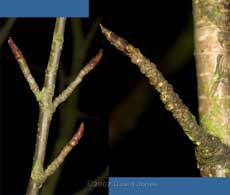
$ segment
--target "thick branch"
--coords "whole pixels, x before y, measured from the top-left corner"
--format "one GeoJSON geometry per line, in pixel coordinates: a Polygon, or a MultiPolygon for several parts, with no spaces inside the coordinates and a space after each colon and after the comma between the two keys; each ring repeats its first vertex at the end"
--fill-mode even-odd
{"type": "Polygon", "coordinates": [[[166,109],[172,112],[173,116],[178,122],[186,134],[192,142],[198,146],[196,155],[199,163],[199,167],[202,173],[206,172],[207,167],[212,170],[212,174],[207,176],[230,176],[230,161],[229,163],[230,155],[230,147],[222,143],[219,138],[213,136],[201,128],[197,123],[196,119],[189,110],[187,106],[184,105],[182,101],[179,97],[174,91],[172,87],[163,76],[156,67],[157,66],[139,52],[141,51],[134,47],[125,40],[106,28],[101,26],[102,31],[111,44],[115,46],[119,50],[129,57],[133,63],[137,65],[142,73],[149,79],[150,83],[160,94],[161,99],[164,104],[166,109]],[[221,172],[219,171],[221,168],[221,172]]]}
{"type": "Polygon", "coordinates": [[[22,72],[29,85],[31,90],[37,98],[37,95],[38,97],[40,91],[38,86],[34,78],[31,73],[27,63],[21,51],[14,42],[12,38],[11,37],[8,39],[8,43],[15,57],[15,58],[19,64],[22,72]]]}
{"type": "Polygon", "coordinates": [[[99,51],[95,57],[91,59],[89,63],[83,68],[77,76],[74,81],[72,81],[69,85],[59,96],[55,98],[54,103],[54,108],[57,108],[58,105],[66,100],[71,94],[74,90],[81,82],[85,75],[86,75],[98,64],[101,59],[103,54],[103,50],[99,50],[99,51]]]}
{"type": "Polygon", "coordinates": [[[153,85],[160,94],[162,102],[164,103],[166,109],[172,112],[173,116],[179,123],[183,129],[185,133],[190,139],[195,144],[199,145],[202,140],[199,134],[204,134],[204,132],[201,128],[197,123],[195,117],[191,113],[188,108],[184,105],[182,101],[179,97],[174,91],[172,87],[163,76],[156,67],[157,66],[139,52],[141,51],[134,47],[125,40],[114,33],[110,31],[101,25],[102,31],[111,44],[115,46],[119,50],[121,51],[129,57],[130,57],[131,61],[139,67],[141,72],[149,79],[151,85],[153,85]]]}
{"type": "Polygon", "coordinates": [[[45,174],[46,178],[53,174],[62,163],[65,159],[66,156],[68,155],[75,145],[77,145],[79,141],[83,135],[84,131],[84,123],[82,122],[78,130],[73,136],[69,142],[62,150],[60,153],[47,168],[45,171],[45,174]]]}

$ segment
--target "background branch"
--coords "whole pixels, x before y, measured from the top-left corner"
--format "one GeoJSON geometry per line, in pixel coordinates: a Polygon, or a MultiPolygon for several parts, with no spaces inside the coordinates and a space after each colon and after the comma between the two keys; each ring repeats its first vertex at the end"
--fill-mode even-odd
{"type": "MultiPolygon", "coordinates": [[[[73,195],[88,195],[92,194],[93,191],[99,187],[97,186],[101,187],[102,186],[101,185],[97,185],[100,183],[98,182],[103,182],[108,179],[109,173],[109,166],[107,166],[100,175],[96,177],[93,181],[88,181],[87,185],[82,189],[78,191],[73,195]],[[89,184],[92,183],[91,185],[89,184]]],[[[106,186],[102,185],[104,188],[106,186]]]]}
{"type": "Polygon", "coordinates": [[[9,20],[8,18],[2,27],[1,26],[0,32],[0,36],[1,34],[0,39],[0,49],[7,38],[10,32],[10,31],[15,23],[16,22],[16,18],[9,18],[9,20]]]}

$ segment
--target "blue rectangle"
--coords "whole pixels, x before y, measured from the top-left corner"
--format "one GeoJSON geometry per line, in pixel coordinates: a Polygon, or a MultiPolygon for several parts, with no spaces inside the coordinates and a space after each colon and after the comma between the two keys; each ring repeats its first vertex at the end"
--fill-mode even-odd
{"type": "Polygon", "coordinates": [[[148,195],[169,195],[173,194],[178,195],[203,195],[207,194],[208,195],[230,195],[230,178],[138,178],[110,177],[108,185],[109,189],[109,195],[135,195],[139,194],[148,195]]]}
{"type": "Polygon", "coordinates": [[[62,16],[71,17],[88,17],[89,15],[89,0],[0,0],[0,17],[58,17],[62,16]]]}

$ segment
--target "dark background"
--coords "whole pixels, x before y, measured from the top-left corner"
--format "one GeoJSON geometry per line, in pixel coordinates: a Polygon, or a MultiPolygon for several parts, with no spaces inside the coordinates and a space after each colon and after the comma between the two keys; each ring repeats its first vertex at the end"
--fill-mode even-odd
{"type": "MultiPolygon", "coordinates": [[[[193,145],[184,134],[182,130],[169,112],[165,110],[157,94],[152,90],[147,81],[137,68],[121,53],[108,43],[98,28],[97,32],[87,55],[87,62],[101,47],[105,51],[101,62],[85,79],[78,91],[80,98],[78,104],[79,108],[83,114],[76,124],[76,128],[82,120],[86,122],[86,133],[79,145],[73,151],[66,160],[63,173],[57,189],[57,194],[71,194],[84,185],[88,179],[93,179],[102,172],[107,163],[110,167],[109,176],[130,176],[137,177],[141,176],[156,177],[184,177],[199,176],[195,161],[193,145]],[[128,132],[119,138],[116,144],[109,145],[108,139],[110,131],[113,112],[120,106],[122,111],[121,103],[128,96],[131,91],[141,81],[143,90],[149,92],[148,106],[142,112],[135,124],[128,132]]],[[[141,49],[142,53],[157,65],[189,108],[197,117],[197,97],[195,63],[191,52],[185,64],[170,74],[170,61],[166,67],[162,62],[165,55],[173,46],[181,33],[192,20],[192,4],[191,0],[176,1],[156,0],[154,1],[91,1],[90,8],[90,19],[81,19],[86,32],[97,17],[102,17],[101,23],[124,38],[137,47],[141,49]]],[[[0,59],[1,71],[1,125],[1,194],[24,194],[30,172],[34,147],[38,114],[38,106],[6,42],[1,49],[0,59]]],[[[28,64],[32,66],[31,70],[39,85],[42,86],[45,67],[47,63],[55,20],[46,18],[34,19],[19,18],[10,33],[26,57],[28,64]]],[[[68,65],[71,61],[71,52],[72,46],[71,39],[70,20],[67,20],[64,48],[62,56],[63,67],[68,71],[68,65]]],[[[58,113],[54,117],[50,133],[47,157],[58,134],[55,130],[58,126],[58,113]]],[[[129,120],[130,115],[124,115],[123,121],[129,120]]],[[[100,189],[98,194],[106,193],[106,189],[100,189]]],[[[176,58],[181,55],[182,51],[178,51],[176,58]]],[[[137,105],[132,105],[134,110],[137,105]]]]}

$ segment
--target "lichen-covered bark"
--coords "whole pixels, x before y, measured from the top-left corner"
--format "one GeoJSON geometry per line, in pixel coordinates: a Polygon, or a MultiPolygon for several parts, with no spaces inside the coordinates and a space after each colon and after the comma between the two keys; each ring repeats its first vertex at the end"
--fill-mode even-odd
{"type": "Polygon", "coordinates": [[[204,129],[214,135],[220,138],[223,143],[230,145],[230,63],[230,4],[230,0],[194,0],[194,14],[195,36],[195,52],[197,67],[198,88],[199,100],[199,106],[200,122],[204,129]]]}
{"type": "Polygon", "coordinates": [[[193,0],[195,40],[195,51],[197,74],[198,83],[199,113],[199,117],[200,123],[204,130],[219,138],[223,145],[220,147],[219,143],[215,146],[220,150],[215,152],[208,150],[203,150],[198,147],[196,154],[199,168],[200,168],[202,176],[215,177],[223,177],[230,176],[230,172],[229,168],[230,162],[229,154],[230,136],[230,55],[230,0],[193,0]]]}

